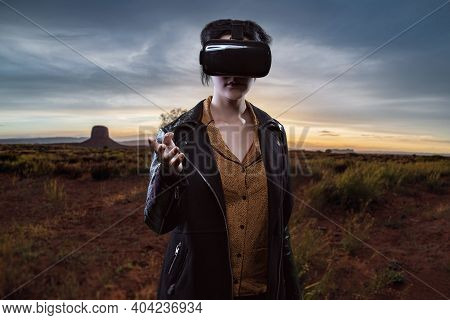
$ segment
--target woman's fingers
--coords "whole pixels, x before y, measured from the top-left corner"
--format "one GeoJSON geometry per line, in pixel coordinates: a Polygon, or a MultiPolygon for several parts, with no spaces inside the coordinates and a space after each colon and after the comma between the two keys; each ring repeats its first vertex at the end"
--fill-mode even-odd
{"type": "Polygon", "coordinates": [[[182,162],[185,156],[182,152],[181,154],[179,147],[176,146],[173,141],[173,132],[168,132],[164,135],[162,143],[158,143],[158,142],[155,138],[151,137],[148,139],[150,146],[152,152],[156,151],[162,161],[167,165],[176,169],[179,172],[183,169],[182,162]]]}
{"type": "Polygon", "coordinates": [[[173,139],[174,133],[169,131],[170,132],[165,133],[165,134],[163,138],[163,143],[171,149],[176,146],[175,145],[173,141],[173,139]]]}
{"type": "Polygon", "coordinates": [[[179,148],[175,146],[175,147],[168,151],[164,154],[163,158],[165,162],[169,163],[171,159],[179,153],[179,148]]]}
{"type": "Polygon", "coordinates": [[[180,173],[183,167],[182,162],[184,158],[184,154],[180,152],[170,160],[169,164],[173,167],[180,173]]]}
{"type": "Polygon", "coordinates": [[[151,153],[156,152],[160,158],[161,160],[163,157],[164,152],[167,148],[167,146],[166,145],[162,143],[158,143],[156,139],[152,137],[149,137],[148,139],[150,147],[151,153]]]}
{"type": "Polygon", "coordinates": [[[157,150],[158,155],[159,153],[160,158],[162,158],[164,154],[164,153],[167,148],[165,144],[162,143],[158,145],[157,150]]]}
{"type": "Polygon", "coordinates": [[[149,137],[148,140],[150,147],[150,151],[153,152],[157,150],[159,144],[155,138],[151,137],[149,137]]]}

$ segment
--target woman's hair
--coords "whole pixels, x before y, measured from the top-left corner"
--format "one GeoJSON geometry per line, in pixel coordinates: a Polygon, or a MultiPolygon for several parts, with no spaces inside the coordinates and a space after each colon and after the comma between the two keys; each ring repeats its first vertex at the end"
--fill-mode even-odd
{"type": "MultiPolygon", "coordinates": [[[[254,22],[250,20],[219,19],[221,20],[216,20],[209,23],[202,30],[200,35],[202,47],[208,40],[215,39],[220,39],[223,35],[227,34],[231,34],[231,23],[232,21],[244,23],[244,30],[243,35],[250,40],[256,41],[260,41],[269,45],[273,39],[263,30],[261,26],[254,22]]],[[[210,77],[211,76],[204,74],[202,66],[200,66],[201,74],[201,80],[203,85],[209,85],[210,77]]]]}

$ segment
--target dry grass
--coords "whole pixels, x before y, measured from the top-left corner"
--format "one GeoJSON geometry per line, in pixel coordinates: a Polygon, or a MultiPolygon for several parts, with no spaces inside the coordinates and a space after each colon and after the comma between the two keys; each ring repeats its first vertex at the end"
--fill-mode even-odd
{"type": "Polygon", "coordinates": [[[358,160],[341,160],[334,163],[328,158],[323,159],[314,159],[309,161],[309,165],[312,169],[313,182],[306,192],[306,197],[314,207],[324,210],[331,210],[337,207],[352,212],[360,212],[364,211],[381,200],[385,194],[391,192],[408,193],[408,186],[421,185],[431,192],[439,194],[445,191],[447,187],[444,179],[450,175],[450,160],[424,161],[417,161],[409,163],[404,163],[396,161],[378,161],[370,162],[358,160]]]}
{"type": "Polygon", "coordinates": [[[13,173],[22,178],[31,178],[43,176],[63,176],[70,179],[79,179],[86,175],[91,177],[95,180],[103,180],[115,177],[124,177],[132,175],[146,174],[149,161],[148,149],[144,148],[133,148],[113,150],[105,149],[86,148],[77,146],[39,145],[0,145],[0,173],[3,172],[13,173]]]}
{"type": "Polygon", "coordinates": [[[345,222],[344,227],[347,232],[345,232],[341,242],[344,251],[345,251],[351,255],[355,255],[359,249],[363,247],[365,242],[370,238],[370,232],[374,222],[374,218],[369,214],[365,213],[364,215],[356,214],[347,218],[345,222]]]}
{"type": "MultiPolygon", "coordinates": [[[[333,299],[337,298],[366,299],[381,297],[399,298],[399,293],[394,289],[399,288],[407,281],[403,271],[398,265],[381,263],[373,264],[366,260],[374,254],[363,242],[373,243],[372,234],[383,226],[392,232],[401,232],[406,220],[415,212],[414,208],[403,207],[400,212],[391,212],[384,221],[375,222],[378,213],[382,211],[387,201],[400,197],[414,198],[425,193],[438,196],[448,193],[448,178],[450,174],[450,159],[439,157],[412,157],[344,155],[331,155],[311,153],[302,164],[302,168],[294,168],[301,161],[296,161],[295,156],[291,158],[291,172],[297,172],[298,176],[293,178],[294,184],[301,190],[302,200],[311,205],[345,228],[346,232],[329,224],[313,211],[301,205],[294,211],[291,220],[291,239],[299,274],[299,281],[302,286],[304,299],[333,299]],[[355,279],[349,288],[349,279],[354,274],[355,279]]],[[[427,220],[436,220],[449,219],[449,205],[444,202],[433,208],[424,211],[419,214],[427,220]]]]}

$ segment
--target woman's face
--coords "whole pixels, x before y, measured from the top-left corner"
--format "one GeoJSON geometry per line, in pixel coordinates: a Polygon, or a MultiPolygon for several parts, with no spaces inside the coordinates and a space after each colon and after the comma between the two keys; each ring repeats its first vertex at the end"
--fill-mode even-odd
{"type": "MultiPolygon", "coordinates": [[[[215,76],[211,76],[214,86],[214,94],[217,95],[223,96],[231,100],[237,100],[245,96],[250,89],[253,84],[256,80],[256,78],[243,77],[215,76]],[[231,83],[235,83],[237,85],[231,85],[231,83]]],[[[219,39],[230,39],[232,35],[226,34],[219,39]]],[[[249,40],[246,36],[243,40],[249,40]]]]}

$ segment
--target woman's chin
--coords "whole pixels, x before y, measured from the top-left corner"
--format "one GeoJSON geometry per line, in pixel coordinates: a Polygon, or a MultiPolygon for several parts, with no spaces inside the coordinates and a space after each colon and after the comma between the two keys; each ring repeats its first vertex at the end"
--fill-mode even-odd
{"type": "Polygon", "coordinates": [[[241,98],[245,95],[246,91],[244,88],[235,88],[227,87],[225,93],[226,96],[230,99],[237,99],[241,98]]]}

